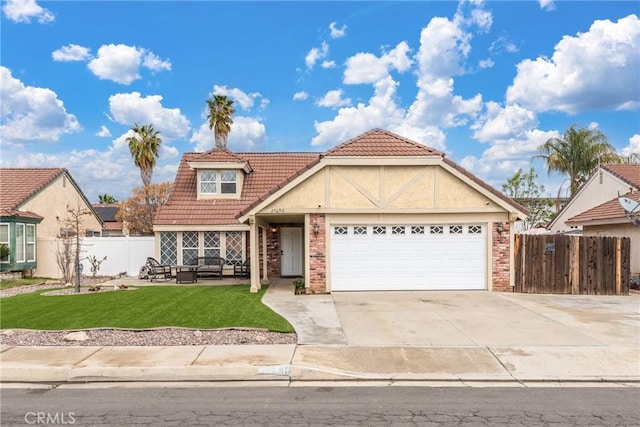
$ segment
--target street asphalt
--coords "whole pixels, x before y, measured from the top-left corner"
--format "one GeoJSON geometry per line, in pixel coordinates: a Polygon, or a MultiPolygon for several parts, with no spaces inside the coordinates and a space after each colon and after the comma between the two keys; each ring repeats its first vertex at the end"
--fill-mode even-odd
{"type": "Polygon", "coordinates": [[[297,345],[251,345],[144,347],[75,346],[55,347],[21,347],[1,346],[0,351],[0,381],[5,388],[27,383],[58,384],[156,382],[249,382],[282,385],[362,382],[368,384],[397,384],[472,385],[482,383],[520,386],[535,384],[560,384],[570,382],[609,384],[640,387],[640,294],[612,296],[533,295],[477,291],[463,292],[361,292],[295,296],[289,282],[282,281],[269,287],[263,302],[289,320],[296,330],[299,340],[297,345]]]}

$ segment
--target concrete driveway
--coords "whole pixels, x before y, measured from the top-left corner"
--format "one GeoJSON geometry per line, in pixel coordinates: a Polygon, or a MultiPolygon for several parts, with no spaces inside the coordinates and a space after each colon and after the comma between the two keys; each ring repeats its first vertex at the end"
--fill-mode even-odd
{"type": "Polygon", "coordinates": [[[623,346],[640,347],[640,296],[595,296],[545,295],[494,293],[484,291],[442,292],[338,292],[331,294],[347,345],[355,346],[482,346],[491,347],[516,346],[623,346]]]}

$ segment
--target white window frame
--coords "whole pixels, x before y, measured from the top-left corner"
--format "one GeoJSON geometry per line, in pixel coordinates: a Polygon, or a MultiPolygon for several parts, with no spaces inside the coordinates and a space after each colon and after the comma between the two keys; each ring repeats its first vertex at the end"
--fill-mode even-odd
{"type": "MultiPolygon", "coordinates": [[[[10,250],[11,248],[11,233],[10,235],[11,230],[10,223],[0,223],[0,228],[5,228],[6,226],[6,232],[7,240],[5,241],[0,241],[0,244],[5,244],[10,250]]],[[[0,258],[0,263],[8,264],[11,263],[11,255],[10,253],[6,260],[1,260],[0,258]]]]}
{"type": "Polygon", "coordinates": [[[25,243],[26,237],[25,232],[26,234],[26,228],[24,223],[16,223],[16,232],[15,239],[16,237],[15,257],[16,263],[26,263],[26,247],[25,243]]]}
{"type": "Polygon", "coordinates": [[[243,175],[239,169],[199,169],[197,172],[197,189],[198,199],[228,198],[235,199],[239,199],[241,196],[241,190],[243,182],[243,175]],[[215,190],[210,192],[203,191],[203,186],[206,182],[214,185],[215,190]],[[223,186],[227,186],[230,184],[234,184],[234,192],[223,190],[223,186]],[[228,173],[233,173],[234,177],[233,180],[227,178],[228,179],[223,180],[223,175],[228,173]],[[207,180],[203,180],[203,174],[213,174],[213,179],[207,180]]]}
{"type": "Polygon", "coordinates": [[[36,224],[26,224],[25,242],[25,246],[26,256],[27,262],[36,262],[36,224]],[[32,230],[32,241],[30,241],[29,236],[29,230],[32,230]]]}

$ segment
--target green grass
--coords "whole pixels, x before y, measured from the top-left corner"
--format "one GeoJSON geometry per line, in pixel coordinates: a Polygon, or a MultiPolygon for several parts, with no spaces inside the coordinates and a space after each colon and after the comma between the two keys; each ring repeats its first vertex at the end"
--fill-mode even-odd
{"type": "Polygon", "coordinates": [[[6,329],[15,328],[43,330],[61,330],[95,328],[121,328],[144,329],[158,327],[182,327],[200,329],[210,329],[232,327],[262,328],[278,332],[293,332],[292,326],[281,316],[260,302],[267,287],[254,294],[250,293],[248,284],[231,286],[172,286],[142,287],[136,290],[106,292],[90,294],[55,296],[43,296],[38,293],[18,295],[0,300],[0,328],[6,329]]]}
{"type": "Polygon", "coordinates": [[[0,290],[3,290],[11,288],[20,286],[24,286],[43,283],[49,279],[41,278],[22,278],[20,279],[4,280],[0,281],[0,290]]]}

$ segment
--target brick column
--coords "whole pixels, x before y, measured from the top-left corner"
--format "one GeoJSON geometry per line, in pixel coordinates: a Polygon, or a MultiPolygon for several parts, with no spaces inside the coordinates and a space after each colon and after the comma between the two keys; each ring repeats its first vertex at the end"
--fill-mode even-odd
{"type": "Polygon", "coordinates": [[[492,291],[512,292],[512,288],[510,284],[510,223],[506,222],[494,223],[492,229],[492,291]],[[498,232],[498,226],[500,223],[502,227],[502,233],[498,232]]]}
{"type": "Polygon", "coordinates": [[[309,224],[310,230],[304,230],[310,234],[309,252],[310,268],[310,276],[307,280],[307,292],[316,293],[326,293],[326,245],[325,218],[325,214],[309,214],[309,224]],[[319,233],[315,234],[313,230],[315,223],[319,228],[319,233]]]}
{"type": "Polygon", "coordinates": [[[276,278],[280,277],[280,256],[279,233],[279,227],[270,223],[266,231],[267,235],[267,264],[268,268],[267,272],[269,278],[276,278]],[[271,229],[273,226],[276,230],[276,232],[272,232],[271,229]]]}

